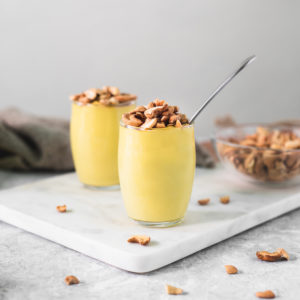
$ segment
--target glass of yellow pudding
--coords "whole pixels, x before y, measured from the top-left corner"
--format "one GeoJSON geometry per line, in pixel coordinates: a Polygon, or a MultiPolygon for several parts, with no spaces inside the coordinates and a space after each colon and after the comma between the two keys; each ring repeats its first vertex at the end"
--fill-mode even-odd
{"type": "Polygon", "coordinates": [[[120,127],[119,148],[119,173],[121,190],[128,216],[143,225],[159,227],[166,227],[180,223],[183,219],[190,199],[195,171],[195,153],[194,130],[193,125],[189,125],[185,115],[179,113],[177,106],[169,106],[165,101],[156,99],[146,107],[140,106],[131,112],[123,115],[120,127]]]}
{"type": "Polygon", "coordinates": [[[118,168],[118,150],[119,124],[123,114],[134,109],[136,96],[131,94],[121,94],[118,88],[114,87],[104,87],[101,89],[90,89],[83,93],[71,96],[72,104],[72,110],[70,132],[72,153],[76,171],[80,181],[87,186],[92,187],[114,187],[119,185],[118,168]]]}

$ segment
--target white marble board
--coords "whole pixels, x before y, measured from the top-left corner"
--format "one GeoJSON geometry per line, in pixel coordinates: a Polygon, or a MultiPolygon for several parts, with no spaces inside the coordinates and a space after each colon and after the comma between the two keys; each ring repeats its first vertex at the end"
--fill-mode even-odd
{"type": "Polygon", "coordinates": [[[240,181],[230,176],[225,170],[220,168],[212,170],[197,169],[193,191],[189,207],[184,222],[179,226],[163,229],[142,227],[127,217],[123,204],[120,191],[97,191],[84,188],[79,182],[74,173],[63,175],[0,192],[0,220],[16,226],[50,240],[122,269],[133,272],[142,273],[157,269],[264,222],[294,209],[300,207],[300,187],[296,185],[291,187],[284,188],[279,186],[267,187],[263,185],[254,185],[240,181]],[[134,234],[143,234],[151,236],[151,243],[147,246],[127,243],[127,239],[134,234]],[[67,204],[69,212],[63,214],[56,212],[56,205],[67,204]],[[197,199],[211,197],[210,205],[205,206],[198,206],[197,199]],[[232,201],[227,205],[221,204],[218,199],[223,195],[230,195],[232,201]]]}

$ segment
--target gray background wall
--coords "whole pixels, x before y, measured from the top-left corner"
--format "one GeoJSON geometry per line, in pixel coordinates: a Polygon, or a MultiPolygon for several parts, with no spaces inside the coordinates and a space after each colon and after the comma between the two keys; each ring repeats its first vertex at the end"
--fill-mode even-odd
{"type": "Polygon", "coordinates": [[[255,53],[259,58],[245,71],[207,108],[197,123],[197,133],[202,135],[211,132],[214,117],[230,113],[240,122],[267,121],[290,118],[300,118],[300,0],[294,0],[149,0],[53,0],[49,1],[31,0],[0,0],[0,109],[13,105],[37,114],[70,118],[69,95],[91,87],[107,84],[119,86],[123,90],[136,93],[143,104],[156,97],[160,97],[178,105],[190,116],[203,100],[245,57],[255,53]]]}

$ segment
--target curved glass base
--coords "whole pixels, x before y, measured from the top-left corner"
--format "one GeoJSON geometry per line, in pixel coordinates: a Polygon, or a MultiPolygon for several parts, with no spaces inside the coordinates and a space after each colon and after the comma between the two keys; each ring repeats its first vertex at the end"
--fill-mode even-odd
{"type": "Polygon", "coordinates": [[[183,221],[184,218],[182,216],[182,218],[175,220],[163,222],[152,222],[142,221],[134,219],[132,219],[138,223],[138,224],[149,227],[154,227],[159,228],[170,227],[175,226],[179,224],[183,221]]]}
{"type": "Polygon", "coordinates": [[[103,186],[94,186],[86,184],[83,183],[84,187],[85,187],[91,190],[101,190],[108,191],[112,190],[110,191],[120,190],[120,185],[103,186]]]}

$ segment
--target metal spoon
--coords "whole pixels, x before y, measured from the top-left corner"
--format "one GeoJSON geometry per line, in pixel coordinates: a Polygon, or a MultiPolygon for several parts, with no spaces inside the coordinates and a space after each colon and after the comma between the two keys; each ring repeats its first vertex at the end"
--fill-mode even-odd
{"type": "Polygon", "coordinates": [[[243,61],[237,70],[235,71],[221,83],[218,87],[209,97],[204,103],[195,113],[190,120],[189,124],[190,123],[191,125],[200,113],[211,101],[215,96],[219,94],[224,87],[238,74],[242,71],[245,67],[256,59],[256,57],[254,54],[243,61]]]}

